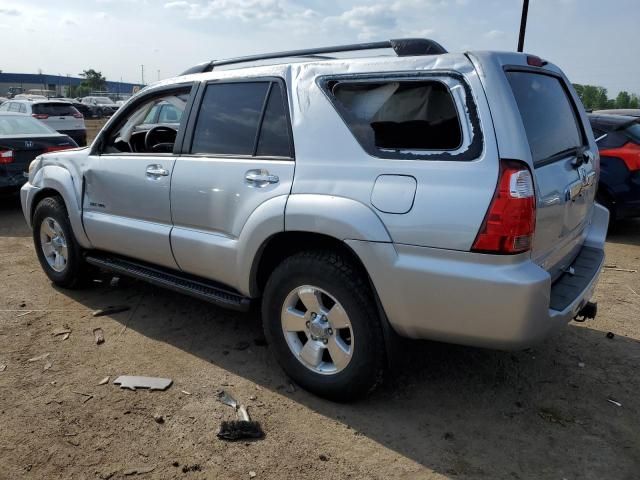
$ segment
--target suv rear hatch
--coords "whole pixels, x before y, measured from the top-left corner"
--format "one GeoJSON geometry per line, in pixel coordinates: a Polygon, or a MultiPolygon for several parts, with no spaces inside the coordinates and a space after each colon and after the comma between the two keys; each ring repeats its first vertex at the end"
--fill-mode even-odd
{"type": "Polygon", "coordinates": [[[588,138],[577,107],[563,77],[552,71],[527,67],[505,67],[505,74],[517,104],[530,148],[534,169],[533,173],[537,199],[536,226],[532,252],[532,259],[556,279],[572,262],[580,251],[586,234],[585,230],[591,216],[597,187],[596,168],[597,157],[589,148],[588,138]]]}
{"type": "Polygon", "coordinates": [[[52,128],[58,131],[64,131],[83,130],[85,127],[83,117],[78,110],[69,103],[65,102],[42,102],[32,104],[32,113],[34,117],[42,121],[52,128]]]}

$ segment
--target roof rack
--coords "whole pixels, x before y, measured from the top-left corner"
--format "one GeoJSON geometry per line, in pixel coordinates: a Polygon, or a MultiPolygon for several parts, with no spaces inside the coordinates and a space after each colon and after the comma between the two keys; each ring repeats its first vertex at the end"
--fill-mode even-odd
{"type": "Polygon", "coordinates": [[[420,38],[408,38],[404,39],[393,39],[386,41],[353,44],[278,52],[262,54],[205,62],[194,66],[185,71],[180,75],[185,75],[212,71],[216,67],[272,59],[292,57],[304,57],[317,58],[324,54],[379,49],[393,49],[398,56],[434,55],[447,53],[446,49],[433,40],[420,38]]]}

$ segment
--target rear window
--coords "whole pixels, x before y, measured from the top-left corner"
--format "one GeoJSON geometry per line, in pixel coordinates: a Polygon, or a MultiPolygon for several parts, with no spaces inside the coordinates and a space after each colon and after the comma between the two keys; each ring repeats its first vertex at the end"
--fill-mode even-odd
{"type": "Polygon", "coordinates": [[[32,105],[32,114],[45,114],[51,116],[72,116],[75,114],[79,113],[72,105],[64,103],[37,103],[32,105]]]}
{"type": "Polygon", "coordinates": [[[566,90],[559,79],[549,75],[513,71],[506,73],[521,115],[535,165],[540,164],[560,154],[579,147],[583,146],[583,138],[577,122],[576,115],[566,90]]]}
{"type": "Polygon", "coordinates": [[[406,150],[413,151],[427,150],[436,151],[449,151],[459,149],[462,144],[462,132],[454,100],[447,86],[438,80],[419,81],[340,82],[329,88],[342,111],[346,113],[343,118],[358,141],[366,148],[373,146],[377,151],[378,156],[385,157],[385,152],[406,150]]]}
{"type": "Polygon", "coordinates": [[[49,128],[41,122],[29,116],[22,116],[0,115],[0,135],[4,136],[19,135],[48,135],[56,132],[49,128]]]}
{"type": "Polygon", "coordinates": [[[625,132],[630,139],[634,142],[640,144],[640,123],[634,123],[625,129],[625,132]]]}

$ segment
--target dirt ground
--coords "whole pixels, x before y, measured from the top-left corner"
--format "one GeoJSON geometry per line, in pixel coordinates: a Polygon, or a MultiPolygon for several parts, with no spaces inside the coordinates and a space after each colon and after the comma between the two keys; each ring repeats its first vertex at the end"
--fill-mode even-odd
{"type": "MultiPolygon", "coordinates": [[[[196,300],[133,281],[122,281],[112,288],[106,275],[86,290],[64,291],[53,287],[40,269],[17,200],[0,199],[0,363],[7,366],[0,374],[0,479],[86,478],[285,479],[640,479],[640,273],[606,268],[596,295],[600,310],[597,320],[582,325],[573,323],[560,334],[532,350],[508,353],[423,342],[409,342],[387,382],[368,399],[351,405],[332,404],[291,385],[264,344],[256,315],[230,313],[196,300]],[[215,390],[224,388],[248,405],[250,415],[261,423],[267,435],[262,441],[226,443],[215,437],[221,420],[232,418],[232,410],[216,401],[215,390]],[[172,377],[174,384],[166,391],[128,391],[111,384],[121,374],[172,377]],[[109,316],[92,317],[93,310],[118,303],[129,305],[131,310],[109,316]],[[102,328],[106,342],[96,346],[93,328],[102,328]],[[62,327],[72,330],[68,339],[51,334],[62,327]],[[155,422],[155,415],[162,415],[164,423],[155,422]],[[110,383],[97,385],[107,375],[110,383]],[[44,359],[28,361],[48,353],[44,359]]],[[[640,270],[640,222],[627,222],[607,244],[607,264],[630,270],[640,270]]]]}

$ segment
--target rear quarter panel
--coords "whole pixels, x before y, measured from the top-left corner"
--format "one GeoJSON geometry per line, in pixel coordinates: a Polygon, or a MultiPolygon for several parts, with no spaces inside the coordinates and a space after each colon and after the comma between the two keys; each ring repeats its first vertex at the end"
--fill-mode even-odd
{"type": "MultiPolygon", "coordinates": [[[[453,72],[461,76],[470,87],[477,110],[483,141],[481,154],[469,161],[461,160],[388,159],[371,156],[360,145],[318,84],[317,78],[341,71],[335,64],[309,64],[292,66],[293,87],[290,95],[292,118],[296,152],[296,172],[292,192],[292,200],[297,195],[316,194],[347,198],[359,202],[374,213],[385,226],[393,242],[450,249],[469,250],[481,225],[495,190],[498,172],[498,154],[488,106],[476,71],[464,55],[445,55],[430,57],[413,57],[393,62],[376,59],[350,60],[346,71],[350,74],[380,72],[380,76],[409,72],[434,74],[437,80],[437,72],[453,72]],[[416,178],[416,191],[412,208],[406,213],[386,213],[375,208],[371,200],[373,187],[379,175],[404,175],[416,178]]],[[[463,103],[460,114],[465,122],[469,112],[463,103]]],[[[336,210],[328,214],[340,217],[344,212],[336,210]]],[[[286,228],[290,229],[287,216],[286,228]]]]}

